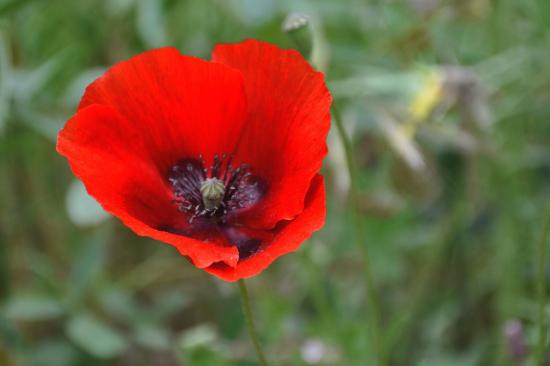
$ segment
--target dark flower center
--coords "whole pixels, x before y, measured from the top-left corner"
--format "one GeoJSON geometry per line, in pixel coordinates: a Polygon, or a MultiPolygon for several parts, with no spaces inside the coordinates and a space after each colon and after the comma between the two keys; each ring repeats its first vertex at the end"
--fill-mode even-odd
{"type": "Polygon", "coordinates": [[[220,224],[225,224],[230,216],[239,210],[249,208],[258,202],[265,193],[266,185],[262,179],[252,174],[248,165],[240,164],[236,169],[232,165],[232,156],[224,155],[220,156],[215,155],[212,164],[209,168],[205,167],[205,162],[203,158],[193,159],[187,158],[181,160],[171,168],[168,179],[174,192],[174,201],[177,205],[179,210],[188,214],[190,225],[197,218],[207,219],[220,224]]]}

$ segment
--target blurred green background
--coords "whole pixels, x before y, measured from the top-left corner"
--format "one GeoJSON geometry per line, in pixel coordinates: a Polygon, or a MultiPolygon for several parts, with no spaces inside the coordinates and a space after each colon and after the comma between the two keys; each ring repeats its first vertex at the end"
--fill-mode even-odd
{"type": "MultiPolygon", "coordinates": [[[[66,161],[55,153],[56,133],[73,113],[86,85],[113,63],[154,47],[173,45],[185,53],[208,59],[214,44],[256,38],[288,47],[296,45],[280,28],[289,12],[308,14],[313,42],[312,64],[323,70],[352,140],[360,175],[361,245],[368,246],[381,305],[384,341],[393,365],[446,366],[531,364],[536,335],[535,245],[550,197],[550,0],[535,0],[0,0],[0,365],[60,366],[79,365],[258,365],[245,329],[237,288],[195,269],[170,246],[138,237],[114,219],[106,217],[71,174],[66,161]]],[[[341,142],[332,130],[324,170],[327,179],[329,212],[326,226],[294,254],[283,257],[262,274],[248,281],[261,339],[273,365],[374,365],[374,351],[369,348],[366,296],[360,251],[354,243],[348,203],[349,181],[341,142]]]]}

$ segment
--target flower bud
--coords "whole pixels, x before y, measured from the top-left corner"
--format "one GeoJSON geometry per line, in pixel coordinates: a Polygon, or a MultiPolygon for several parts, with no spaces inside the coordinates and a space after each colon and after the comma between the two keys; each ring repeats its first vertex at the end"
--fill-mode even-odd
{"type": "Polygon", "coordinates": [[[290,13],[283,22],[282,29],[289,37],[295,45],[298,50],[305,58],[309,58],[311,54],[313,39],[311,30],[309,24],[309,18],[307,15],[299,13],[290,13]]]}

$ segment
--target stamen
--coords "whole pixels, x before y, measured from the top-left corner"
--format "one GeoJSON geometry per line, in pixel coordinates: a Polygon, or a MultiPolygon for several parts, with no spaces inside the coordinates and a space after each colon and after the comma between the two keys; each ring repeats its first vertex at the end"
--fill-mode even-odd
{"type": "Polygon", "coordinates": [[[209,168],[205,167],[205,162],[201,156],[197,159],[184,159],[177,163],[170,171],[168,178],[174,193],[174,201],[180,211],[189,213],[189,223],[193,223],[195,218],[208,218],[220,223],[225,222],[228,215],[237,210],[248,208],[254,205],[262,198],[266,188],[264,181],[251,173],[249,165],[241,164],[236,168],[232,167],[233,157],[225,155],[215,155],[209,168]]]}

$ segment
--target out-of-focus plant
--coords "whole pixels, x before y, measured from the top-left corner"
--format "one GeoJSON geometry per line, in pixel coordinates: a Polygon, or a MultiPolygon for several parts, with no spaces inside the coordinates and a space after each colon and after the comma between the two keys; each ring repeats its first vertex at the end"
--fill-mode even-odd
{"type": "MultiPolygon", "coordinates": [[[[533,257],[550,183],[548,29],[550,7],[545,0],[461,1],[402,0],[396,1],[222,1],[48,0],[0,0],[0,125],[0,362],[39,365],[109,364],[116,365],[254,364],[235,291],[186,269],[177,253],[134,238],[112,220],[92,222],[92,210],[81,210],[86,226],[75,226],[66,210],[68,190],[72,183],[69,172],[52,150],[58,129],[74,109],[85,86],[111,64],[167,42],[187,53],[208,59],[212,44],[254,37],[289,47],[296,47],[280,29],[288,12],[306,14],[314,27],[313,63],[326,72],[330,89],[340,106],[344,128],[350,137],[358,168],[359,204],[365,241],[371,250],[372,268],[380,296],[384,341],[393,365],[516,365],[505,325],[517,318],[525,335],[526,363],[533,360],[539,322],[537,297],[533,293],[536,274],[533,257]],[[98,346],[88,337],[99,329],[118,346],[98,346]]],[[[342,203],[349,189],[340,141],[334,135],[329,138],[330,155],[324,169],[329,181],[327,228],[303,248],[298,259],[284,260],[268,274],[249,283],[256,299],[262,335],[275,364],[373,365],[373,350],[366,348],[366,307],[369,301],[359,275],[362,263],[352,242],[349,212],[342,203]]]]}

